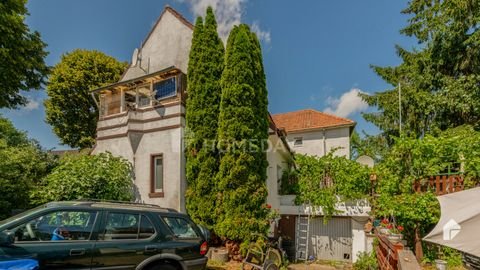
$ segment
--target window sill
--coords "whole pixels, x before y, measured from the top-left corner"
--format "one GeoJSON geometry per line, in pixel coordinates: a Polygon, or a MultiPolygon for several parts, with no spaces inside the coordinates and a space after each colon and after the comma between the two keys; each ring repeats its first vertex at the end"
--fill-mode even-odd
{"type": "Polygon", "coordinates": [[[155,192],[153,193],[149,193],[149,197],[152,198],[162,198],[164,197],[164,193],[162,192],[155,192]]]}

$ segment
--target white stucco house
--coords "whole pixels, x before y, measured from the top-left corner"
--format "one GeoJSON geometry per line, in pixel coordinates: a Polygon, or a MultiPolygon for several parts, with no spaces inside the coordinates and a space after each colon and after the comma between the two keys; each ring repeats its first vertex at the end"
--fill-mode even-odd
{"type": "MultiPolygon", "coordinates": [[[[185,171],[184,139],[185,129],[186,81],[189,52],[191,44],[193,25],[172,8],[167,6],[140,47],[134,50],[130,65],[118,82],[93,90],[92,94],[95,98],[100,112],[97,128],[97,139],[92,154],[108,151],[114,155],[124,157],[133,164],[135,176],[136,200],[185,212],[185,193],[187,186],[185,171]]],[[[282,215],[281,225],[285,227],[275,232],[286,237],[291,237],[295,240],[296,221],[298,217],[305,214],[305,209],[293,205],[293,197],[288,195],[284,196],[279,194],[279,180],[283,172],[289,165],[295,152],[321,156],[333,148],[338,149],[336,154],[349,156],[350,134],[355,125],[353,121],[312,110],[304,110],[295,112],[274,115],[269,118],[269,144],[272,146],[267,153],[269,165],[267,171],[268,203],[282,215]]],[[[356,233],[364,227],[354,217],[366,217],[367,207],[338,205],[346,211],[343,216],[332,219],[331,225],[324,226],[321,222],[312,222],[311,247],[312,255],[323,258],[355,260],[355,255],[364,245],[356,233]],[[339,237],[335,232],[341,234],[343,246],[320,247],[324,240],[332,242],[333,237],[339,237]],[[339,225],[343,227],[342,231],[338,230],[339,225]],[[326,252],[324,257],[322,247],[326,252]]]]}
{"type": "MultiPolygon", "coordinates": [[[[274,206],[280,208],[281,219],[278,226],[279,234],[285,239],[295,239],[290,247],[296,256],[306,258],[312,256],[318,259],[356,261],[358,252],[365,251],[367,246],[363,228],[368,219],[370,208],[366,200],[357,201],[336,205],[341,214],[331,218],[327,224],[323,224],[323,217],[320,209],[315,209],[310,206],[298,206],[294,204],[295,195],[277,195],[278,200],[274,206]],[[306,226],[301,223],[308,224],[308,247],[302,243],[301,238],[307,238],[306,226]],[[310,215],[310,222],[306,221],[310,215]]],[[[285,131],[287,141],[292,152],[321,157],[333,150],[334,155],[350,157],[350,137],[356,123],[352,120],[310,109],[291,112],[275,114],[272,117],[277,127],[285,131]]]]}

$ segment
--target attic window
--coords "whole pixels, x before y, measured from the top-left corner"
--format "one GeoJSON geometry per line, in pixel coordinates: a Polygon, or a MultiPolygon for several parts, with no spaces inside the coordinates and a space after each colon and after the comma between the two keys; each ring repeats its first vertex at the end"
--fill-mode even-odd
{"type": "Polygon", "coordinates": [[[172,77],[167,79],[153,84],[153,90],[155,94],[155,99],[159,100],[174,96],[177,94],[176,88],[176,77],[172,77]]]}
{"type": "Polygon", "coordinates": [[[303,144],[303,137],[295,137],[294,140],[294,146],[302,146],[303,144]]]}

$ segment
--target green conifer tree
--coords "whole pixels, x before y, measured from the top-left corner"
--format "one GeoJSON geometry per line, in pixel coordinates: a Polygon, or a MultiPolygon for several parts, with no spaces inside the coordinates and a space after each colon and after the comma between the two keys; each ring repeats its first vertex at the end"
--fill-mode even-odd
{"type": "Polygon", "coordinates": [[[242,24],[233,28],[228,39],[225,63],[225,68],[222,75],[222,91],[219,120],[218,147],[220,154],[220,165],[217,177],[217,223],[214,230],[218,235],[233,240],[242,240],[250,238],[252,232],[265,233],[268,227],[267,215],[268,210],[265,206],[267,193],[266,184],[266,171],[268,164],[265,153],[262,147],[268,139],[268,124],[267,93],[260,46],[256,35],[252,33],[247,25],[242,24]]]}
{"type": "Polygon", "coordinates": [[[186,195],[186,209],[194,221],[212,228],[216,220],[215,213],[216,192],[215,187],[215,176],[218,170],[218,154],[214,143],[217,137],[218,119],[221,90],[220,80],[224,64],[224,46],[217,32],[217,25],[212,7],[208,7],[204,24],[201,16],[197,20],[193,35],[188,70],[188,94],[186,114],[187,138],[186,154],[187,160],[186,172],[188,184],[186,195]]]}

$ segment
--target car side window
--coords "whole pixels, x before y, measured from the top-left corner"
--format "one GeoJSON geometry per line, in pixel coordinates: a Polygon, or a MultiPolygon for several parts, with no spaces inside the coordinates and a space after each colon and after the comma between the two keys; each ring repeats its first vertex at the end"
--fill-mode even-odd
{"type": "Polygon", "coordinates": [[[139,237],[137,238],[142,239],[147,239],[154,235],[155,234],[155,230],[153,225],[149,218],[146,216],[141,214],[140,221],[139,237]]]}
{"type": "Polygon", "coordinates": [[[193,227],[193,226],[190,222],[183,218],[177,217],[167,217],[163,216],[165,217],[161,217],[165,222],[177,238],[198,238],[200,237],[193,227]]]}
{"type": "Polygon", "coordinates": [[[91,235],[96,218],[98,212],[82,211],[56,211],[41,216],[22,224],[10,229],[15,234],[15,242],[40,241],[53,241],[76,240],[89,240],[91,235]]]}
{"type": "Polygon", "coordinates": [[[153,225],[149,219],[144,215],[129,213],[119,213],[111,212],[107,214],[106,226],[103,235],[99,238],[106,241],[115,240],[127,240],[146,239],[151,237],[155,232],[153,225]]]}

